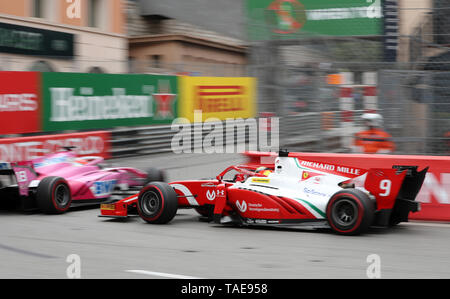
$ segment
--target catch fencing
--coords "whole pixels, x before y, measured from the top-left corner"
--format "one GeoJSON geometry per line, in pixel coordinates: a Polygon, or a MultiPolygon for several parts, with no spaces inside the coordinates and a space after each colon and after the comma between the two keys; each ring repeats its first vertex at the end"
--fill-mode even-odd
{"type": "MultiPolygon", "coordinates": [[[[406,1],[401,5],[396,1],[367,1],[367,5],[356,1],[346,1],[338,8],[331,2],[323,7],[313,1],[278,1],[261,8],[262,3],[271,1],[248,1],[253,5],[247,25],[252,40],[250,50],[250,74],[259,79],[259,112],[270,112],[281,118],[280,123],[282,145],[289,147],[290,141],[298,136],[314,135],[318,139],[331,132],[342,137],[339,151],[351,152],[354,133],[363,129],[360,115],[365,112],[376,112],[382,115],[384,120],[384,130],[391,134],[396,145],[395,154],[446,155],[450,153],[450,52],[448,45],[450,41],[450,1],[440,0],[418,2],[406,1]],[[302,121],[295,121],[302,119],[307,120],[308,126],[302,121]]],[[[325,152],[326,148],[317,143],[318,147],[312,150],[325,152]]]]}

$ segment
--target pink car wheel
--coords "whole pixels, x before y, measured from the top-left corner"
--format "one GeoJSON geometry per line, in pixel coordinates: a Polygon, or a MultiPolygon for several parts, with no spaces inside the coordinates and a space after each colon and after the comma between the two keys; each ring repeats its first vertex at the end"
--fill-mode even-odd
{"type": "Polygon", "coordinates": [[[72,200],[71,192],[68,184],[66,180],[60,177],[45,177],[39,184],[37,189],[36,198],[37,204],[40,210],[45,213],[50,214],[61,214],[66,212],[70,207],[72,200]]]}

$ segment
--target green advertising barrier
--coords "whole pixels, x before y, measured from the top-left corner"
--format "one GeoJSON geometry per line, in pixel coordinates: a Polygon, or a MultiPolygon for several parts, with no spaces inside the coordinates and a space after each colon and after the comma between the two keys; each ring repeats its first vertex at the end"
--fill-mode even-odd
{"type": "Polygon", "coordinates": [[[141,126],[161,124],[170,124],[178,115],[177,107],[178,95],[177,76],[126,74],[94,74],[72,73],[42,73],[43,110],[42,125],[44,131],[78,130],[93,129],[103,129],[121,126],[141,126]]]}
{"type": "Polygon", "coordinates": [[[341,0],[337,1],[333,0],[245,0],[248,29],[248,37],[252,41],[279,39],[294,39],[303,36],[319,35],[340,36],[370,36],[382,34],[383,17],[381,0],[341,0]]]}

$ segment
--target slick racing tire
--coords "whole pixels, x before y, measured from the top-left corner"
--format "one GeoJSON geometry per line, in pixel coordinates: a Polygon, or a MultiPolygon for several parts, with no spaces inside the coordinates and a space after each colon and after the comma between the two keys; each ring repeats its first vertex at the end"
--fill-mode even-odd
{"type": "Polygon", "coordinates": [[[144,185],[147,185],[148,183],[155,182],[165,182],[165,175],[163,171],[156,168],[150,168],[146,170],[147,176],[144,185]]]}
{"type": "Polygon", "coordinates": [[[37,188],[36,196],[36,200],[38,208],[43,212],[47,214],[62,214],[66,212],[70,208],[72,200],[71,190],[66,180],[60,177],[45,177],[39,184],[37,188]]]}
{"type": "Polygon", "coordinates": [[[138,198],[137,207],[138,212],[141,218],[148,223],[155,224],[165,224],[171,221],[177,213],[178,205],[178,200],[177,195],[173,188],[169,184],[161,182],[152,182],[144,187],[139,194],[138,198]]]}
{"type": "Polygon", "coordinates": [[[356,189],[346,189],[338,192],[333,195],[327,205],[326,214],[328,222],[333,231],[339,234],[346,235],[357,235],[365,232],[373,222],[375,210],[375,205],[368,195],[361,191],[356,189]]]}

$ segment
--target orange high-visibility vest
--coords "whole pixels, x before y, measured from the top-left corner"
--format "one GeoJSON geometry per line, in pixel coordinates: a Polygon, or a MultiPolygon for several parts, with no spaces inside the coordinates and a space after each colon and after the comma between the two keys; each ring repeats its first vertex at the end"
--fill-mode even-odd
{"type": "Polygon", "coordinates": [[[354,145],[358,146],[363,148],[363,152],[370,154],[379,152],[381,150],[386,150],[392,153],[395,149],[395,145],[392,141],[392,136],[388,133],[380,129],[369,129],[371,130],[362,131],[355,134],[355,138],[354,145]]]}

